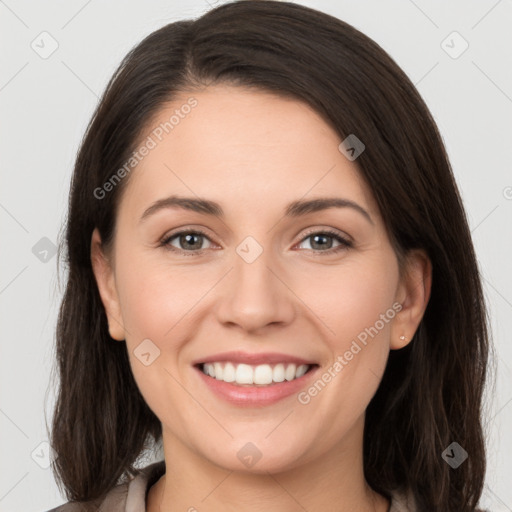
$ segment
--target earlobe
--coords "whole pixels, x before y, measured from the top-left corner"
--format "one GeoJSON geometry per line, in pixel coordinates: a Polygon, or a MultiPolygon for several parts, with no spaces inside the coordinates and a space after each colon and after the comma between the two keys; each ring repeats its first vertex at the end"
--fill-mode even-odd
{"type": "Polygon", "coordinates": [[[110,336],[115,340],[122,341],[125,339],[125,332],[118,295],[115,283],[113,268],[104,253],[102,248],[101,239],[98,229],[95,227],[91,239],[91,262],[99,293],[107,316],[110,336]]]}
{"type": "Polygon", "coordinates": [[[410,343],[419,325],[427,307],[430,296],[432,279],[432,265],[427,253],[423,250],[416,249],[410,252],[407,256],[403,276],[398,288],[397,295],[397,299],[403,307],[395,317],[391,329],[390,349],[394,350],[401,349],[410,343]]]}

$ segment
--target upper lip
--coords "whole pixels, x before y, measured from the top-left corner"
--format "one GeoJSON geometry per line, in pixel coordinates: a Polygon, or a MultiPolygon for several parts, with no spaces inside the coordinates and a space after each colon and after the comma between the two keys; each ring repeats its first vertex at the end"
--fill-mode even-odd
{"type": "Polygon", "coordinates": [[[201,358],[191,363],[194,365],[198,365],[204,363],[209,363],[227,361],[237,363],[242,363],[251,365],[284,363],[300,365],[306,364],[311,365],[315,364],[314,362],[306,360],[302,358],[282,353],[249,353],[241,351],[228,351],[201,358]]]}

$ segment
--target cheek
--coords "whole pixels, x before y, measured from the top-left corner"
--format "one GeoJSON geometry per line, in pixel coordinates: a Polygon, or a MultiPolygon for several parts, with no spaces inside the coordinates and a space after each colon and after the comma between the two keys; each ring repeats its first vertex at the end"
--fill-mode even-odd
{"type": "Polygon", "coordinates": [[[179,312],[178,294],[175,287],[165,286],[165,280],[159,280],[153,279],[142,271],[141,267],[136,271],[126,275],[120,298],[124,324],[127,331],[127,336],[132,344],[145,338],[159,340],[166,331],[170,329],[175,322],[175,317],[179,312]]]}
{"type": "MultiPolygon", "coordinates": [[[[211,288],[212,279],[211,272],[202,271],[188,266],[173,266],[161,258],[157,261],[143,254],[137,256],[132,253],[132,258],[123,260],[119,259],[116,273],[119,283],[118,287],[126,335],[126,343],[134,376],[142,391],[159,389],[163,382],[173,378],[166,371],[173,373],[180,370],[180,358],[188,341],[193,335],[195,328],[194,315],[201,300],[211,288]]],[[[151,397],[145,396],[150,403],[151,397]]]]}
{"type": "Polygon", "coordinates": [[[392,253],[387,261],[382,257],[373,261],[369,259],[363,264],[348,265],[333,278],[325,281],[327,285],[323,287],[321,294],[311,294],[309,298],[313,304],[312,308],[330,330],[325,338],[330,354],[330,362],[326,362],[324,376],[316,389],[306,390],[305,402],[313,396],[312,400],[326,418],[336,416],[335,430],[342,431],[357,417],[363,414],[369,402],[377,389],[386,365],[389,352],[389,336],[391,324],[396,313],[392,307],[394,300],[398,276],[398,268],[392,253]]]}
{"type": "Polygon", "coordinates": [[[186,338],[180,334],[187,323],[187,312],[197,300],[198,296],[191,290],[173,276],[165,276],[168,271],[149,266],[149,268],[139,265],[135,267],[124,267],[125,275],[120,296],[126,335],[126,342],[132,373],[139,389],[145,401],[158,418],[163,418],[168,410],[175,408],[180,402],[185,402],[187,397],[180,394],[180,389],[175,380],[182,380],[177,370],[179,355],[186,338]]]}
{"type": "MultiPolygon", "coordinates": [[[[386,261],[369,259],[350,262],[335,269],[324,269],[315,276],[314,282],[319,284],[315,287],[311,287],[311,280],[301,284],[303,300],[321,320],[326,329],[327,337],[337,349],[342,350],[354,338],[373,326],[380,318],[381,314],[385,314],[393,305],[398,276],[398,270],[392,258],[386,261]]],[[[389,322],[382,326],[380,321],[378,327],[380,331],[387,332],[389,328],[389,322]]]]}
{"type": "Polygon", "coordinates": [[[178,266],[166,260],[163,249],[152,248],[138,251],[132,247],[131,257],[118,260],[117,276],[119,283],[118,287],[125,326],[134,343],[137,339],[152,338],[158,340],[169,339],[169,334],[205,292],[201,291],[211,281],[206,274],[192,269],[192,266],[178,266]]]}

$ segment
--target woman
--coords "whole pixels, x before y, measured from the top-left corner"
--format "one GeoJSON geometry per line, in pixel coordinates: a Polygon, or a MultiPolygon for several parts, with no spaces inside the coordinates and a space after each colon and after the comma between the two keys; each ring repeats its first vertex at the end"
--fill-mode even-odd
{"type": "Polygon", "coordinates": [[[478,268],[464,210],[438,129],[417,91],[395,62],[374,42],[348,24],[312,9],[286,2],[244,1],[222,5],[196,20],[173,23],[154,32],[129,53],[111,80],[88,128],[74,169],[65,242],[69,275],[57,325],[57,355],[61,382],[51,430],[55,476],[70,502],[57,510],[100,510],[375,511],[475,511],[485,482],[485,454],[480,412],[488,358],[488,326],[478,268]],[[164,460],[138,470],[133,463],[162,440],[164,460]]]}

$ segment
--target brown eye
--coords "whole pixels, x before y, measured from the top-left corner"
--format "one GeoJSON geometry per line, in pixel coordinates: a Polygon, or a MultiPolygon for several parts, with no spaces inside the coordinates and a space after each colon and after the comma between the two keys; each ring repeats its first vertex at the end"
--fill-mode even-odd
{"type": "Polygon", "coordinates": [[[204,249],[203,244],[205,240],[209,240],[205,233],[198,231],[188,230],[172,234],[172,235],[162,240],[161,245],[171,250],[175,250],[181,252],[196,252],[204,249]],[[177,246],[172,243],[170,243],[176,240],[177,246]]]}
{"type": "Polygon", "coordinates": [[[302,239],[301,243],[307,240],[311,240],[310,244],[310,248],[305,248],[308,250],[312,250],[316,252],[324,252],[333,253],[347,248],[352,247],[352,243],[346,239],[342,237],[339,233],[331,231],[317,231],[309,234],[302,239]],[[339,245],[333,248],[333,239],[339,243],[339,245]]]}

